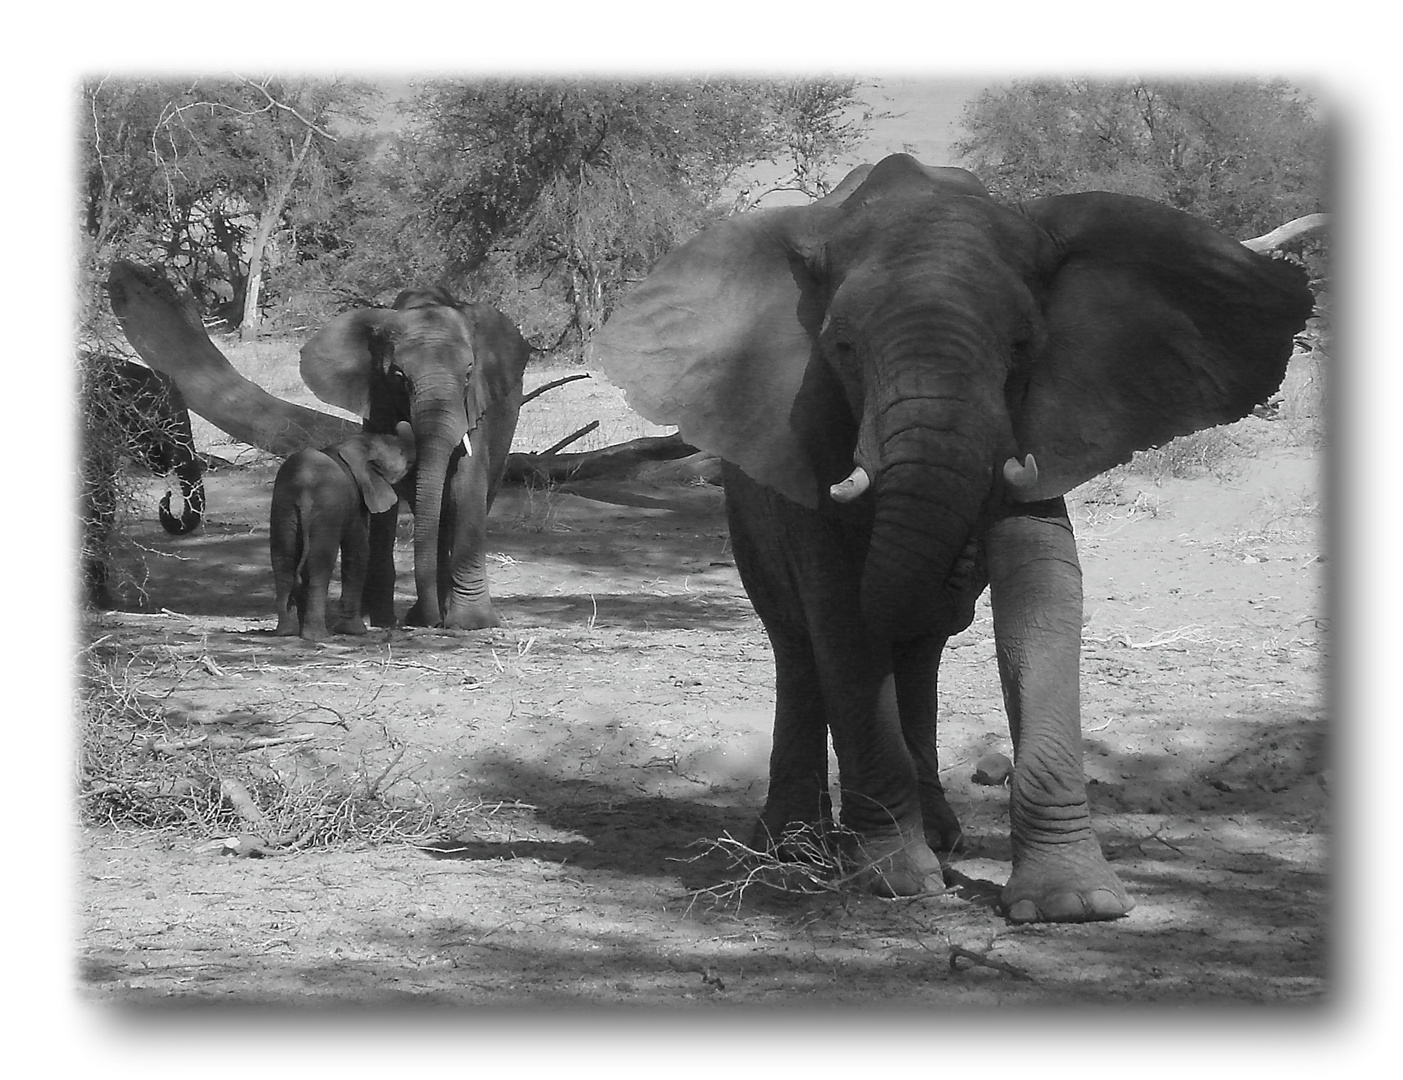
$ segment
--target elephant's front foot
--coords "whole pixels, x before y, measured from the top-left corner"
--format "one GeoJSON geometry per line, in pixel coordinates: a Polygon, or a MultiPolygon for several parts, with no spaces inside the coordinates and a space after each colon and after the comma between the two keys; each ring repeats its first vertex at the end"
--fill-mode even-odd
{"type": "Polygon", "coordinates": [[[856,880],[865,889],[882,896],[909,896],[927,892],[934,893],[944,892],[944,881],[940,862],[921,833],[893,831],[889,833],[851,835],[845,845],[847,858],[854,864],[856,880]]]}
{"type": "Polygon", "coordinates": [[[337,622],[333,628],[333,633],[356,636],[363,636],[369,632],[364,621],[361,617],[343,619],[337,622]]]}
{"type": "Polygon", "coordinates": [[[1016,854],[1012,874],[1001,895],[1001,906],[1011,922],[1083,922],[1107,920],[1125,916],[1134,906],[1134,902],[1106,861],[1096,840],[1092,838],[1065,845],[1050,845],[1016,854]]]}
{"type": "Polygon", "coordinates": [[[444,619],[444,628],[469,631],[498,627],[503,624],[489,601],[476,603],[451,605],[444,619]]]}

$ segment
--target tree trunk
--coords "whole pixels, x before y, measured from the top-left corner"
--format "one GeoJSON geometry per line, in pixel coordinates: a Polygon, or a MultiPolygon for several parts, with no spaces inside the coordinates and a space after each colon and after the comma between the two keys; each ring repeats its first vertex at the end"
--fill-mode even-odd
{"type": "Polygon", "coordinates": [[[639,466],[652,462],[675,460],[698,454],[697,449],[683,441],[679,433],[666,436],[645,437],[587,452],[563,454],[512,453],[507,458],[502,479],[504,484],[548,484],[605,477],[621,477],[639,466]]]}
{"type": "Polygon", "coordinates": [[[296,153],[286,173],[280,178],[262,215],[250,245],[248,267],[239,337],[246,341],[257,337],[259,322],[258,308],[265,250],[285,209],[298,174],[312,143],[314,132],[308,129],[301,147],[296,153]]]}

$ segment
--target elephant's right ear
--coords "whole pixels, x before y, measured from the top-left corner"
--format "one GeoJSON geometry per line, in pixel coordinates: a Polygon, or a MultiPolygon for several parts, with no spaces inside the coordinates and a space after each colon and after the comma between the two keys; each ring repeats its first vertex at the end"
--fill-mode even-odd
{"type": "Polygon", "coordinates": [[[368,417],[370,408],[370,379],[374,360],[372,346],[373,338],[394,315],[394,311],[365,308],[345,313],[334,318],[313,336],[301,349],[300,371],[305,383],[321,401],[368,417]]]}
{"type": "Polygon", "coordinates": [[[802,422],[794,405],[805,382],[822,313],[805,254],[817,244],[816,217],[832,210],[807,206],[749,212],[718,223],[665,256],[613,312],[597,339],[597,354],[608,377],[625,390],[631,407],[656,424],[677,425],[684,440],[732,462],[753,478],[804,505],[817,506],[819,483],[804,445],[802,422]]]}

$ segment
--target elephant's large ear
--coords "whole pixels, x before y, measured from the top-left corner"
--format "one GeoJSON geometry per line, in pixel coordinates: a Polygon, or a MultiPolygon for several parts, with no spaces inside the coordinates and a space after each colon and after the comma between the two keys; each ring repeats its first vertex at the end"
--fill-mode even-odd
{"type": "Polygon", "coordinates": [[[468,432],[475,430],[485,412],[510,400],[513,394],[520,398],[524,371],[530,356],[530,347],[522,337],[515,324],[497,310],[486,305],[468,303],[455,305],[467,320],[474,354],[474,367],[465,391],[465,408],[468,432]]]}
{"type": "Polygon", "coordinates": [[[625,390],[631,406],[654,423],[678,426],[684,439],[731,462],[758,481],[803,504],[817,506],[819,482],[808,454],[795,404],[806,379],[822,312],[805,256],[817,243],[819,219],[834,210],[816,205],[749,212],[717,223],[664,257],[613,313],[597,339],[597,353],[608,377],[625,390]]]}
{"type": "Polygon", "coordinates": [[[345,313],[331,320],[301,348],[300,372],[305,383],[321,401],[368,417],[370,408],[370,378],[374,360],[372,346],[374,336],[395,313],[390,310],[365,308],[345,313]]]}
{"type": "Polygon", "coordinates": [[[391,484],[377,467],[371,447],[371,440],[388,438],[387,436],[359,435],[340,444],[334,449],[350,468],[359,489],[362,500],[372,514],[382,513],[396,506],[399,500],[391,484]]]}
{"type": "Polygon", "coordinates": [[[1047,340],[1010,381],[1009,399],[1019,451],[1034,454],[1039,480],[1019,496],[1029,500],[1053,497],[1130,458],[1135,450],[1160,445],[1174,437],[1241,418],[1279,387],[1297,334],[1313,310],[1313,298],[1300,267],[1254,253],[1197,218],[1144,199],[1103,193],[1046,197],[1023,205],[1022,212],[1051,236],[1058,256],[1045,301],[1047,340]]]}

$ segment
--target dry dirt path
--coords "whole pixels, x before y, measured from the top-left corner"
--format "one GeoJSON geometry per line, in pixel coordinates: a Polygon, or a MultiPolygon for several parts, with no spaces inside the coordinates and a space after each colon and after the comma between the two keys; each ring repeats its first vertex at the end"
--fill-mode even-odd
{"type": "MultiPolygon", "coordinates": [[[[773,674],[764,634],[737,581],[716,489],[601,486],[548,498],[508,491],[491,520],[492,582],[508,628],[469,636],[398,630],[316,646],[273,637],[266,517],[271,468],[213,472],[206,529],[183,543],[146,528],[139,539],[159,552],[147,589],[154,611],[95,616],[89,631],[164,703],[167,732],[315,737],[246,754],[289,777],[473,809],[446,855],[404,843],[348,844],[259,859],[218,857],[201,831],[84,827],[76,856],[80,996],[86,1001],[125,1004],[627,1006],[647,1010],[727,1010],[738,1006],[879,1005],[897,1010],[1023,1004],[1322,1003],[1330,998],[1330,772],[1327,763],[1325,556],[1316,457],[1280,449],[1248,462],[1237,479],[1143,484],[1074,508],[1087,586],[1082,717],[1091,796],[1104,848],[1139,904],[1126,920],[1089,926],[1009,926],[993,905],[1008,871],[1007,790],[971,784],[972,763],[990,748],[1010,752],[995,670],[987,598],[944,662],[940,748],[951,801],[974,841],[946,894],[896,902],[855,895],[781,896],[753,887],[740,903],[714,903],[701,892],[735,877],[722,857],[692,845],[728,833],[744,838],[763,799],[773,674]]],[[[408,548],[401,549],[401,611],[411,599],[408,548]]]]}

